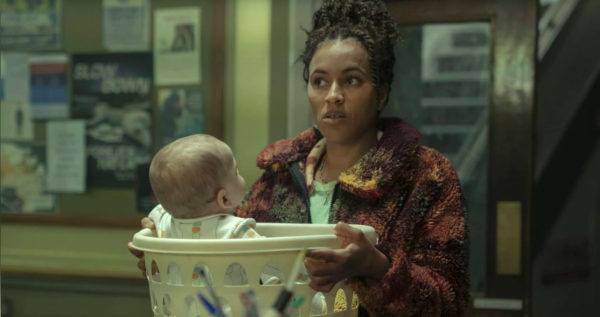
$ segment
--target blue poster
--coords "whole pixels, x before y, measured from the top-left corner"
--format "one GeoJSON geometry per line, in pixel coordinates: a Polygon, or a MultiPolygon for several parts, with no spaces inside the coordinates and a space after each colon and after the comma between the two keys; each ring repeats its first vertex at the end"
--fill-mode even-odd
{"type": "Polygon", "coordinates": [[[67,56],[63,54],[55,55],[33,55],[29,57],[30,69],[29,79],[30,83],[29,93],[33,119],[47,119],[68,118],[67,93],[67,56]]]}

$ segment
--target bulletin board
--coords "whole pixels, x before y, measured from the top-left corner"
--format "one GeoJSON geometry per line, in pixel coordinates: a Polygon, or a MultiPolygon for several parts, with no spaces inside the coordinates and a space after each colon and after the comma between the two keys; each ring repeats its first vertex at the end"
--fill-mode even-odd
{"type": "MultiPolygon", "coordinates": [[[[102,0],[61,0],[58,12],[59,35],[57,47],[27,50],[27,54],[39,54],[62,53],[66,54],[67,102],[70,118],[75,115],[84,118],[89,109],[85,109],[86,87],[80,85],[79,79],[93,76],[91,71],[84,71],[92,69],[93,61],[101,60],[107,63],[115,63],[124,67],[139,63],[137,71],[153,79],[148,95],[150,106],[150,134],[139,136],[142,143],[148,144],[150,158],[157,150],[176,136],[174,128],[181,134],[199,133],[194,128],[203,127],[201,132],[223,138],[223,120],[225,57],[225,1],[195,0],[149,0],[149,45],[143,50],[132,50],[109,47],[103,33],[110,32],[118,34],[119,29],[112,25],[104,25],[103,20],[104,9],[102,0]],[[185,67],[178,70],[156,64],[155,41],[161,31],[155,29],[155,19],[161,18],[168,23],[170,14],[185,12],[199,13],[199,30],[197,38],[186,38],[185,34],[168,46],[174,50],[188,51],[190,43],[200,51],[198,60],[189,60],[185,63],[196,63],[200,70],[195,80],[181,83],[177,82],[177,77],[194,76],[193,72],[185,75],[185,67]],[[157,72],[157,66],[163,67],[162,72],[172,71],[171,80],[157,80],[152,72],[157,72]],[[176,110],[179,116],[171,121],[180,125],[170,127],[165,121],[176,110]],[[177,107],[172,105],[183,101],[196,106],[177,107]],[[78,67],[78,73],[74,74],[74,63],[85,66],[78,67]]],[[[150,211],[151,206],[148,183],[144,176],[144,164],[140,164],[134,181],[114,186],[106,173],[91,173],[89,165],[86,174],[86,187],[83,193],[56,192],[54,208],[48,212],[2,212],[1,217],[2,222],[42,223],[68,225],[139,227],[139,219],[150,211]]],[[[50,120],[32,120],[33,134],[31,143],[40,151],[44,151],[47,141],[47,130],[50,120]]],[[[185,32],[188,25],[181,23],[172,27],[185,32]]],[[[124,89],[128,84],[118,83],[117,89],[124,89]]],[[[3,49],[2,54],[12,53],[10,49],[3,49]]],[[[108,115],[112,115],[109,107],[105,107],[108,115]]],[[[86,118],[88,130],[90,119],[86,118]]]]}

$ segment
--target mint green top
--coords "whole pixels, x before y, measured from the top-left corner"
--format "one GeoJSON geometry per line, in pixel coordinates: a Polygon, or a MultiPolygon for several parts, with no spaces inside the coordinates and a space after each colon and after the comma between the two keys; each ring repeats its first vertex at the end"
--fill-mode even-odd
{"type": "Polygon", "coordinates": [[[314,181],[314,191],[310,195],[310,209],[311,219],[312,223],[319,224],[325,224],[329,223],[329,217],[331,205],[332,200],[335,187],[337,183],[336,181],[332,181],[324,184],[318,181],[314,181]]]}

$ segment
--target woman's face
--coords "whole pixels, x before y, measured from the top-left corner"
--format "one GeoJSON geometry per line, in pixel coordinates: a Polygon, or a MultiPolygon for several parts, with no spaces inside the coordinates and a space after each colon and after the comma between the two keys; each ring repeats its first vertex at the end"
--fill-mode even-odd
{"type": "Polygon", "coordinates": [[[384,96],[377,97],[377,91],[373,84],[368,55],[362,44],[353,38],[349,38],[341,40],[330,40],[322,43],[313,56],[309,68],[308,95],[312,110],[313,118],[322,134],[326,137],[329,143],[351,144],[359,140],[370,132],[374,132],[376,122],[377,112],[383,108],[383,103],[377,100],[385,100],[384,96]]]}

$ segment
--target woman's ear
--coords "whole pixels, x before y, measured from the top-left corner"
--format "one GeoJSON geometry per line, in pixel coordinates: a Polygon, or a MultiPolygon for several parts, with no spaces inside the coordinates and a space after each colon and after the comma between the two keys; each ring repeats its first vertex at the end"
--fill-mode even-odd
{"type": "Polygon", "coordinates": [[[232,208],[232,206],[231,202],[228,197],[227,194],[226,190],[224,188],[220,188],[217,193],[216,198],[216,202],[218,206],[222,209],[227,209],[232,208]]]}
{"type": "Polygon", "coordinates": [[[380,112],[384,109],[387,103],[389,95],[390,88],[389,85],[384,85],[384,86],[377,88],[377,110],[380,112]]]}

